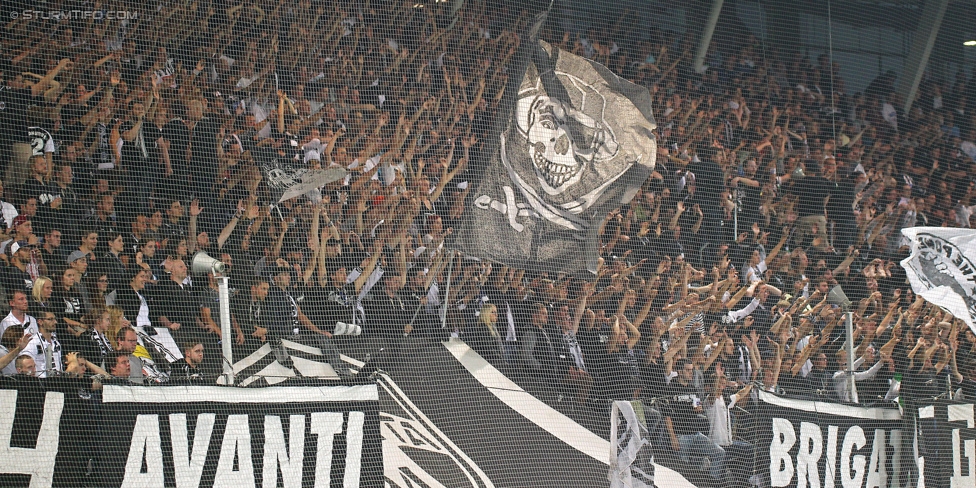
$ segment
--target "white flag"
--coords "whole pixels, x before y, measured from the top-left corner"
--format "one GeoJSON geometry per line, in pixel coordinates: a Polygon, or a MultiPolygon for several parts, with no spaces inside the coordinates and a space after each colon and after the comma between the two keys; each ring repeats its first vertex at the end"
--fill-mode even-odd
{"type": "Polygon", "coordinates": [[[972,330],[976,331],[976,263],[976,230],[933,227],[915,227],[902,229],[903,235],[909,239],[912,251],[910,256],[900,263],[906,272],[914,292],[928,301],[945,309],[955,317],[965,321],[972,330]]]}
{"type": "Polygon", "coordinates": [[[608,478],[611,488],[654,488],[655,465],[648,432],[650,428],[655,428],[661,417],[656,414],[649,418],[645,415],[655,411],[645,410],[641,401],[613,401],[611,413],[611,448],[608,478]]]}

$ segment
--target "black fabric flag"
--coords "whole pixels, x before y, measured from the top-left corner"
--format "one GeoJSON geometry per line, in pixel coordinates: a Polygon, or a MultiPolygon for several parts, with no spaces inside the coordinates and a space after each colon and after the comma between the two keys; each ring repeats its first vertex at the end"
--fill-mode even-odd
{"type": "Polygon", "coordinates": [[[656,148],[650,93],[644,88],[619,78],[604,66],[529,37],[524,52],[526,67],[520,84],[510,83],[506,91],[506,107],[500,110],[495,126],[497,138],[490,143],[484,169],[468,199],[459,245],[466,253],[507,265],[538,271],[557,269],[569,272],[596,269],[598,232],[609,211],[630,201],[654,168],[656,148]]]}

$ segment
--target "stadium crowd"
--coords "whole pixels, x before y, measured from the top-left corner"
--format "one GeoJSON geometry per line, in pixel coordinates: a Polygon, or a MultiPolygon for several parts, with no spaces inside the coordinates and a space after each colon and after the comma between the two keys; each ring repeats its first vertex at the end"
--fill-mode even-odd
{"type": "Polygon", "coordinates": [[[833,401],[853,401],[846,386],[844,315],[825,298],[836,284],[853,300],[859,402],[872,403],[939,396],[948,381],[971,399],[976,395],[976,336],[962,323],[914,295],[898,262],[909,254],[900,229],[915,226],[972,226],[976,124],[967,102],[976,95],[976,79],[925,80],[910,113],[901,112],[893,74],[882,74],[861,93],[847,93],[837,65],[823,55],[815,60],[779,53],[749,35],[713,48],[703,75],[692,69],[693,37],[622,24],[563,33],[551,22],[540,36],[559,47],[597,61],[651,92],[658,129],[657,167],[632,202],[609,214],[602,230],[602,267],[595,277],[568,276],[558,270],[537,274],[456,255],[449,244],[469,193],[471,167],[483,158],[525,22],[514,7],[492,11],[482,2],[466,2],[455,23],[441,4],[416,9],[412,2],[371,2],[368,7],[300,1],[163,3],[157,8],[120,2],[139,17],[123,21],[16,19],[5,24],[0,62],[0,141],[3,280],[10,312],[0,324],[5,374],[99,374],[148,381],[212,381],[219,369],[218,293],[215,277],[190,277],[187,268],[195,251],[207,251],[230,268],[235,358],[286,337],[319,345],[340,373],[335,323],[351,321],[392,349],[384,366],[395,369],[401,341],[459,338],[518,380],[585,408],[610,399],[646,399],[661,408],[663,441],[683,459],[708,457],[712,477],[722,478],[726,450],[734,445],[734,412],[759,390],[833,401]],[[312,168],[345,167],[351,175],[313,194],[276,203],[261,169],[276,160],[296,160],[312,168]],[[175,362],[152,338],[165,328],[184,356],[175,362]]]}

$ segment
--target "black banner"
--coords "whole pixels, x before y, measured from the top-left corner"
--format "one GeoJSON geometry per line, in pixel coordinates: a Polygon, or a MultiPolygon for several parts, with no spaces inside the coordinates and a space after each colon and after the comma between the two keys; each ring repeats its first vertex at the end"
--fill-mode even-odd
{"type": "Polygon", "coordinates": [[[10,378],[0,379],[0,485],[6,488],[64,486],[213,487],[279,487],[382,486],[384,476],[378,414],[378,394],[376,384],[341,386],[296,386],[247,389],[210,386],[129,386],[107,385],[99,392],[89,392],[90,380],[10,378]]]}
{"type": "Polygon", "coordinates": [[[935,402],[918,408],[917,428],[918,464],[925,477],[916,486],[923,487],[976,487],[976,419],[974,419],[974,403],[935,402]]]}
{"type": "Polygon", "coordinates": [[[762,442],[757,446],[760,461],[756,468],[757,473],[767,476],[771,487],[864,487],[892,488],[907,485],[911,473],[910,458],[903,456],[903,423],[900,411],[895,408],[865,407],[784,398],[765,392],[759,392],[762,421],[759,426],[762,442]]]}
{"type": "Polygon", "coordinates": [[[98,434],[99,424],[94,407],[97,398],[89,389],[91,380],[64,378],[41,379],[28,377],[0,377],[0,486],[7,488],[32,487],[74,487],[83,484],[88,472],[89,461],[98,450],[98,434]]]}

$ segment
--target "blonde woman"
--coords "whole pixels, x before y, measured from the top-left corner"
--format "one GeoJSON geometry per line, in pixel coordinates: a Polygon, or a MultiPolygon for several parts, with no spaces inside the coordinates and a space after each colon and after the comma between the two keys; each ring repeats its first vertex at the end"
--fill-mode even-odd
{"type": "Polygon", "coordinates": [[[131,323],[124,317],[124,312],[120,307],[114,306],[105,307],[109,317],[109,324],[105,335],[111,345],[117,344],[117,337],[119,330],[130,327],[131,323]]]}
{"type": "Polygon", "coordinates": [[[473,326],[465,336],[465,339],[472,348],[490,362],[501,361],[506,361],[503,348],[504,342],[500,334],[505,330],[500,331],[497,324],[498,318],[498,310],[495,304],[486,303],[481,308],[473,326]]]}
{"type": "Polygon", "coordinates": [[[33,301],[31,305],[31,312],[36,314],[43,310],[47,310],[51,305],[51,298],[54,292],[54,283],[52,279],[46,276],[43,276],[36,279],[31,293],[33,301]]]}

